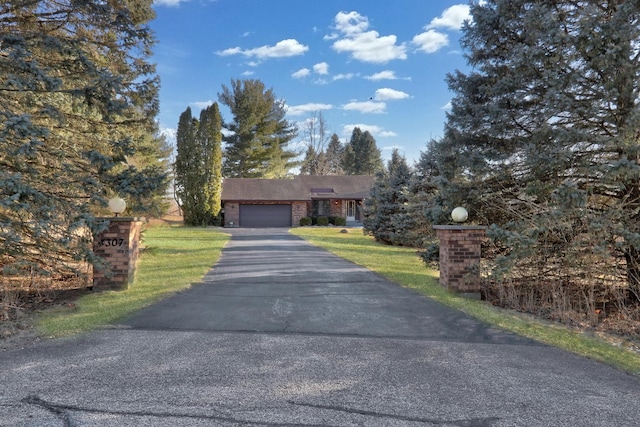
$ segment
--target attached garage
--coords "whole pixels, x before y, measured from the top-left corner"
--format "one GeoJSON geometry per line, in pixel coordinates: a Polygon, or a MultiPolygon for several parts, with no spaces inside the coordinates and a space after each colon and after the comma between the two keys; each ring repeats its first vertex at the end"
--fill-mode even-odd
{"type": "Polygon", "coordinates": [[[246,228],[284,227],[292,227],[292,209],[290,204],[240,204],[240,226],[246,228]]]}

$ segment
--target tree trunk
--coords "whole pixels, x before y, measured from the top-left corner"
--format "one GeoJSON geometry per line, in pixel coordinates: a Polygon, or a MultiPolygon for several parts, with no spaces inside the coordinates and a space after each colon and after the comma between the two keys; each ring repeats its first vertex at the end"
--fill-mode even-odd
{"type": "Polygon", "coordinates": [[[627,282],[630,292],[629,299],[633,302],[640,302],[640,250],[634,247],[630,247],[625,250],[625,254],[627,278],[627,282]]]}

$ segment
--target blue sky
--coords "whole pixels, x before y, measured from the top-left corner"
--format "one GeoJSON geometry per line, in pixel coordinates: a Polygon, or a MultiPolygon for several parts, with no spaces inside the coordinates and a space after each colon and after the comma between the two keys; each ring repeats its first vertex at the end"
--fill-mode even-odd
{"type": "MultiPolygon", "coordinates": [[[[386,160],[392,148],[397,147],[410,163],[418,159],[430,139],[442,136],[446,109],[451,97],[445,81],[446,74],[457,70],[468,70],[459,42],[461,24],[468,16],[468,6],[464,1],[426,0],[156,0],[154,6],[158,17],[150,24],[158,41],[153,58],[161,79],[159,123],[162,130],[170,139],[174,135],[179,116],[189,105],[197,116],[201,108],[217,100],[223,84],[229,86],[231,79],[259,79],[280,98],[285,100],[288,107],[287,119],[300,124],[300,136],[295,143],[302,139],[304,123],[316,111],[322,112],[330,133],[336,133],[344,141],[349,139],[355,125],[372,133],[386,160]]],[[[221,106],[224,121],[232,119],[229,111],[221,106]]]]}

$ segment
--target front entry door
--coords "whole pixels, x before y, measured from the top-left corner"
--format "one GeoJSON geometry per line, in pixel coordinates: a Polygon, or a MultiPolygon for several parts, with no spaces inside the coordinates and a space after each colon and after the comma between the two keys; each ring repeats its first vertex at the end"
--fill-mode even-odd
{"type": "Polygon", "coordinates": [[[356,219],[356,201],[354,200],[348,200],[346,204],[346,212],[347,210],[346,216],[346,220],[349,221],[355,221],[356,219]]]}

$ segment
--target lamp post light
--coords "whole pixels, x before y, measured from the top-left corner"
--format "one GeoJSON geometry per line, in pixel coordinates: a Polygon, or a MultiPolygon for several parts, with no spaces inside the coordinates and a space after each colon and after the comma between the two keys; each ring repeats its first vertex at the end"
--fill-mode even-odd
{"type": "Polygon", "coordinates": [[[117,196],[112,198],[108,201],[108,206],[110,210],[115,216],[116,217],[123,212],[126,208],[126,204],[125,200],[117,196]]]}
{"type": "Polygon", "coordinates": [[[127,289],[134,279],[139,249],[140,239],[143,223],[143,218],[119,217],[125,210],[127,206],[125,201],[120,197],[116,196],[108,200],[108,207],[115,217],[107,218],[102,218],[108,224],[106,228],[94,236],[93,246],[94,254],[105,261],[105,265],[93,271],[93,289],[97,291],[112,290],[122,290],[127,289]]]}
{"type": "Polygon", "coordinates": [[[459,206],[459,207],[454,208],[451,213],[451,218],[454,222],[459,223],[465,222],[468,218],[468,211],[463,207],[459,206]]]}
{"type": "Polygon", "coordinates": [[[474,225],[463,225],[469,215],[467,210],[461,205],[451,211],[451,219],[456,225],[434,225],[439,242],[440,284],[449,290],[473,298],[481,298],[480,264],[481,258],[481,246],[486,227],[474,225]]]}

